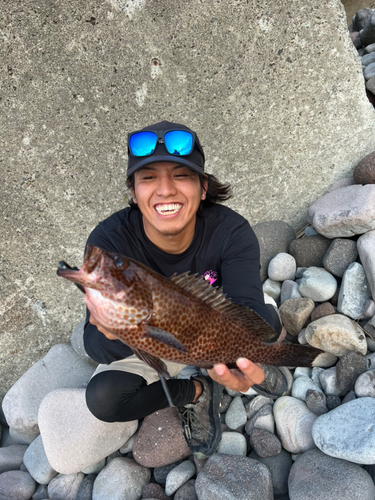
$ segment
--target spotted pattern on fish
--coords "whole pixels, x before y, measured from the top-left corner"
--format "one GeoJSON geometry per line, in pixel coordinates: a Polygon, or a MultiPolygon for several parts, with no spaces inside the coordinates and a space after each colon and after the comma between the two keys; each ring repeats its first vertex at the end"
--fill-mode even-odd
{"type": "Polygon", "coordinates": [[[87,306],[97,322],[132,348],[137,355],[144,356],[157,364],[153,358],[160,358],[189,365],[210,368],[216,363],[233,364],[241,356],[263,364],[289,366],[309,366],[321,351],[312,347],[292,344],[266,343],[276,336],[275,332],[263,319],[250,309],[233,303],[219,290],[197,276],[187,273],[167,279],[135,260],[88,245],[83,267],[78,271],[59,269],[58,274],[83,286],[85,290],[85,299],[87,306]]]}

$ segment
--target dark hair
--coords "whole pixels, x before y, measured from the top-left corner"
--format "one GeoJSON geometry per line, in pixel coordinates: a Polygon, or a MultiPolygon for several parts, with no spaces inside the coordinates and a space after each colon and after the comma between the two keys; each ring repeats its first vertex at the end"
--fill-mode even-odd
{"type": "MultiPolygon", "coordinates": [[[[202,175],[198,173],[202,189],[203,188],[205,179],[207,176],[208,184],[206,194],[206,198],[200,202],[198,213],[202,208],[206,208],[218,203],[228,200],[232,197],[231,188],[230,184],[224,184],[218,181],[218,180],[214,175],[210,174],[202,175]]],[[[133,174],[127,178],[127,185],[129,189],[134,189],[134,174],[133,174]]],[[[130,198],[128,202],[131,208],[135,209],[139,209],[138,205],[130,198]]]]}

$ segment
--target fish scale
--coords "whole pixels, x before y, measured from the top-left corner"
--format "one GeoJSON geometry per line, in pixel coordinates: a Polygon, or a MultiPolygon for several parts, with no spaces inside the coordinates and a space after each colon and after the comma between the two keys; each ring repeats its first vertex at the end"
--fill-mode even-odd
{"type": "Polygon", "coordinates": [[[81,270],[59,269],[57,274],[84,288],[87,307],[100,325],[132,348],[135,354],[163,375],[169,375],[161,359],[210,369],[215,363],[223,363],[233,367],[238,357],[245,357],[257,363],[279,366],[310,366],[322,351],[313,347],[286,343],[270,343],[276,334],[269,324],[251,309],[231,302],[223,293],[198,276],[187,273],[166,278],[133,259],[88,245],[81,270]]]}

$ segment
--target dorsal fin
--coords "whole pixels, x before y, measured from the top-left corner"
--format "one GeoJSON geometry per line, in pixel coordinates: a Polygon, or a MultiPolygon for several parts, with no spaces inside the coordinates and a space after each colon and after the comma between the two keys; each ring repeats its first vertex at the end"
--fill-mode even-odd
{"type": "Polygon", "coordinates": [[[277,334],[270,325],[253,310],[242,305],[235,304],[229,299],[227,299],[222,290],[211,286],[209,282],[203,279],[196,274],[190,274],[186,272],[180,275],[175,274],[170,278],[172,282],[178,285],[185,290],[189,292],[217,311],[221,313],[227,318],[240,324],[244,329],[249,330],[261,340],[272,340],[277,334]]]}

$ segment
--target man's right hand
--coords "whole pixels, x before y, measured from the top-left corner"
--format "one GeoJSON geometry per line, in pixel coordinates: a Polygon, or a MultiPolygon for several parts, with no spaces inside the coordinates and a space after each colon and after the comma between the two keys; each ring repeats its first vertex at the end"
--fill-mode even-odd
{"type": "Polygon", "coordinates": [[[90,317],[89,321],[92,325],[96,326],[98,330],[102,333],[110,340],[116,340],[117,338],[117,337],[109,332],[100,325],[90,313],[90,317]]]}

